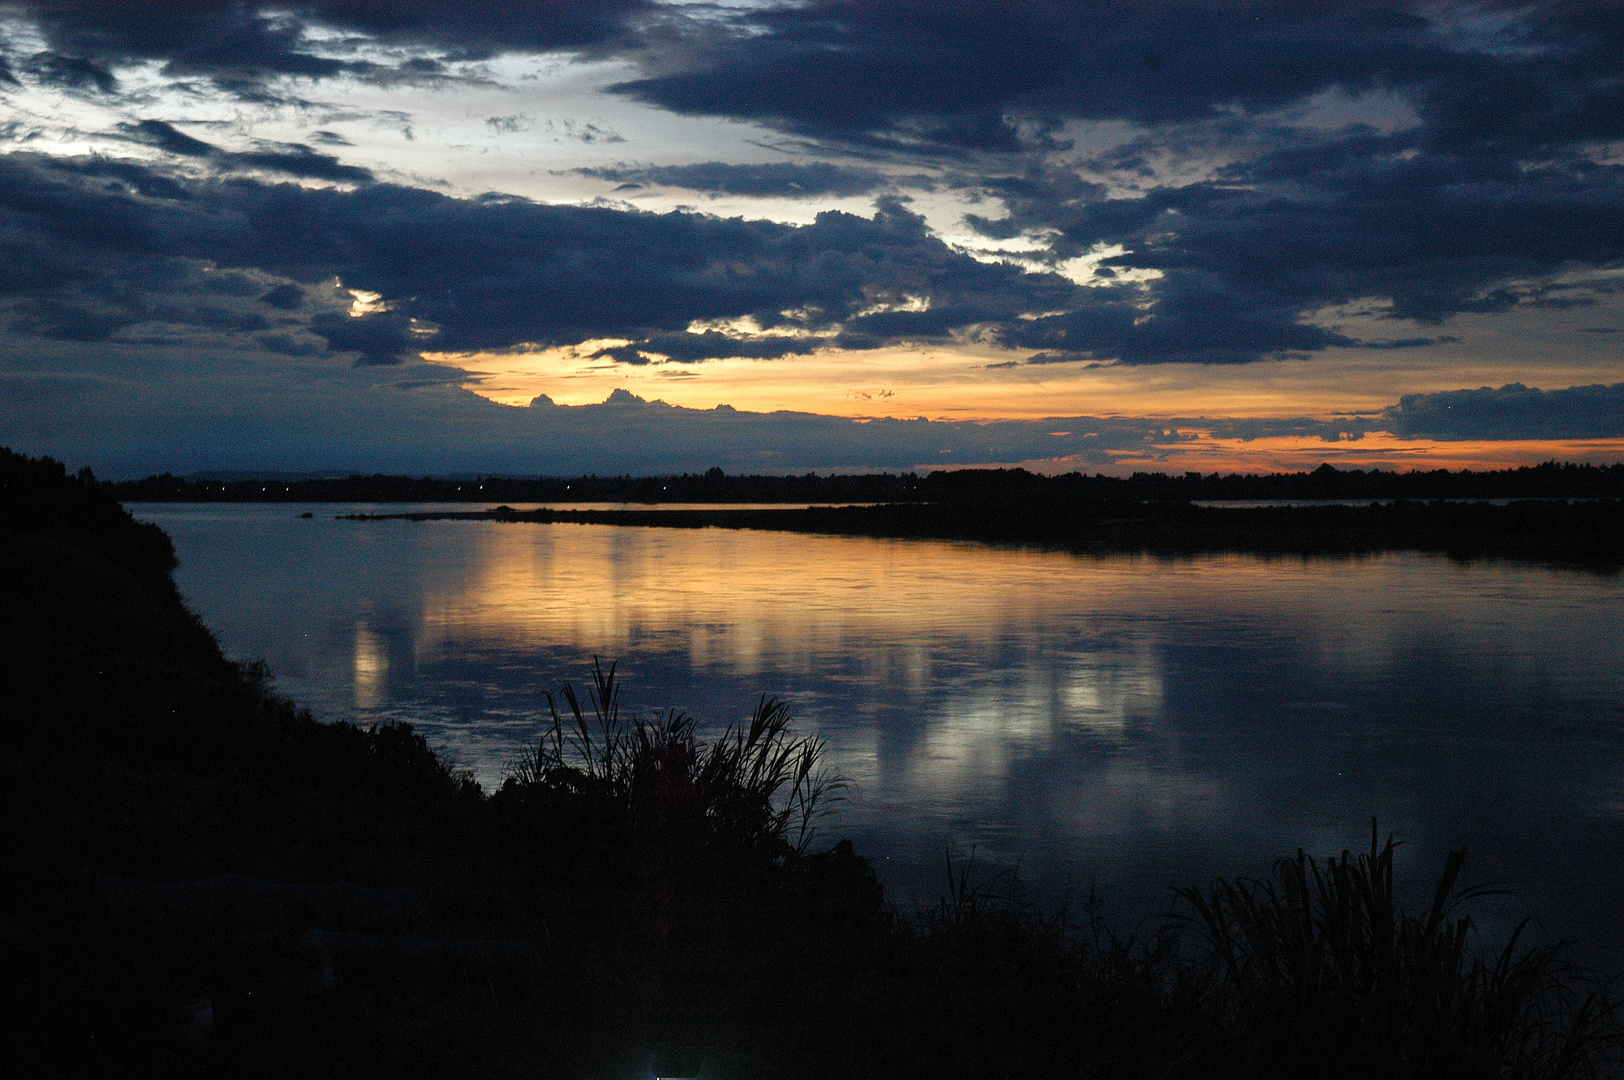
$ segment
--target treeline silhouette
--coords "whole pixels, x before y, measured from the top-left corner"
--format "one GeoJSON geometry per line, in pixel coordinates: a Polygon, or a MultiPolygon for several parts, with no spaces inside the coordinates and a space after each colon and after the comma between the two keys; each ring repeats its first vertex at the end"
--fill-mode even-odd
{"type": "Polygon", "coordinates": [[[1047,476],[1020,469],[964,469],[914,473],[767,475],[730,476],[718,467],[701,474],[565,478],[484,476],[443,478],[382,475],[318,476],[200,474],[183,478],[169,473],[102,485],[118,500],[128,502],[455,502],[821,503],[906,502],[1025,497],[1105,502],[1192,501],[1591,498],[1624,495],[1624,463],[1603,466],[1554,462],[1494,471],[1407,471],[1341,469],[1325,464],[1310,472],[1261,474],[1135,473],[1127,478],[1073,473],[1047,476]]]}

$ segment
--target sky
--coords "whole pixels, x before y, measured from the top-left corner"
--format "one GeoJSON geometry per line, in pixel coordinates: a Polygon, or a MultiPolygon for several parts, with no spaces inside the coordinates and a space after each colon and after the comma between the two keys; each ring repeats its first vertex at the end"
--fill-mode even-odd
{"type": "Polygon", "coordinates": [[[1496,468],[1545,461],[1624,461],[1624,4],[1078,0],[1071,2],[501,0],[0,0],[0,444],[118,477],[214,470],[531,474],[850,471],[1017,465],[1045,472],[1266,471],[1317,467],[1496,468]]]}

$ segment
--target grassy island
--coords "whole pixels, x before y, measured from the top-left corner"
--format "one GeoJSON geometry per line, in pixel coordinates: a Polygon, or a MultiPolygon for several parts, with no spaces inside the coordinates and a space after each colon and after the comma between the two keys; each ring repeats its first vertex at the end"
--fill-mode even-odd
{"type": "Polygon", "coordinates": [[[1492,557],[1575,564],[1610,570],[1624,563],[1624,499],[1434,502],[1218,507],[1188,503],[1108,503],[1015,497],[918,503],[742,509],[513,509],[355,514],[355,520],[491,520],[681,528],[731,528],[890,538],[962,540],[1047,547],[1087,553],[1146,553],[1164,555],[1237,552],[1271,555],[1345,555],[1407,550],[1439,553],[1463,559],[1492,557]]]}
{"type": "Polygon", "coordinates": [[[0,880],[0,1023],[10,1076],[490,1077],[1292,1077],[1539,1078],[1619,1076],[1620,1014],[1603,983],[1567,965],[1563,949],[1522,940],[1482,943],[1472,928],[1461,853],[1440,869],[1434,902],[1407,913],[1394,897],[1392,845],[1373,828],[1368,851],[1282,859],[1269,879],[1177,884],[1175,915],[1133,939],[1113,935],[1097,906],[1045,912],[951,864],[939,905],[905,912],[889,903],[862,853],[812,831],[840,780],[820,771],[818,741],[797,735],[780,705],[763,697],[750,722],[706,744],[683,713],[622,716],[612,665],[579,692],[565,685],[538,719],[538,743],[496,792],[481,791],[405,725],[324,724],[271,692],[262,666],[232,664],[176,592],[169,538],[132,518],[90,474],[0,451],[0,673],[4,875],[0,880]]]}

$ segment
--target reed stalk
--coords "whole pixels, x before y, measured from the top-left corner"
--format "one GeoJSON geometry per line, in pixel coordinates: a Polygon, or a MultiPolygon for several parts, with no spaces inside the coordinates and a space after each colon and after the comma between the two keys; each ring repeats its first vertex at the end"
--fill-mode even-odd
{"type": "Polygon", "coordinates": [[[827,813],[848,783],[822,764],[824,740],[791,733],[792,717],[785,703],[762,694],[746,724],[729,726],[713,743],[699,741],[694,718],[675,708],[644,717],[622,716],[615,663],[604,666],[596,657],[584,702],[571,683],[564,683],[558,698],[546,693],[549,720],[533,752],[511,766],[507,783],[520,788],[535,785],[594,789],[637,815],[692,813],[714,844],[785,855],[802,856],[814,837],[816,821],[827,813]]]}

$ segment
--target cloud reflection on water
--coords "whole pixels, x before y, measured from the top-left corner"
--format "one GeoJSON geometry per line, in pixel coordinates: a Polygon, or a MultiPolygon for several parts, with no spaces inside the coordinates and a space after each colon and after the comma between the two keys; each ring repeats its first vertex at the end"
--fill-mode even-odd
{"type": "Polygon", "coordinates": [[[377,710],[384,702],[385,681],[389,670],[389,663],[386,644],[364,619],[356,622],[354,634],[353,684],[355,706],[358,711],[377,710]]]}
{"type": "Polygon", "coordinates": [[[490,784],[538,730],[543,690],[583,678],[593,655],[621,660],[631,707],[686,707],[713,730],[742,717],[762,691],[788,699],[802,724],[827,738],[831,763],[856,783],[831,830],[854,836],[891,882],[925,892],[939,884],[943,840],[1054,885],[1100,875],[1125,905],[1165,903],[1165,886],[1220,873],[1255,872],[1301,843],[1322,854],[1358,843],[1372,813],[1413,841],[1403,857],[1428,864],[1450,846],[1471,843],[1476,876],[1511,881],[1538,910],[1571,905],[1556,924],[1576,933],[1607,926],[1624,891],[1624,826],[1616,812],[1624,769],[1624,675],[1614,653],[1624,634],[1624,580],[1590,573],[1406,555],[1352,559],[1092,557],[971,545],[761,533],[466,522],[296,522],[284,507],[151,511],[177,539],[182,590],[234,654],[267,657],[283,688],[327,718],[409,719],[490,784]]]}

